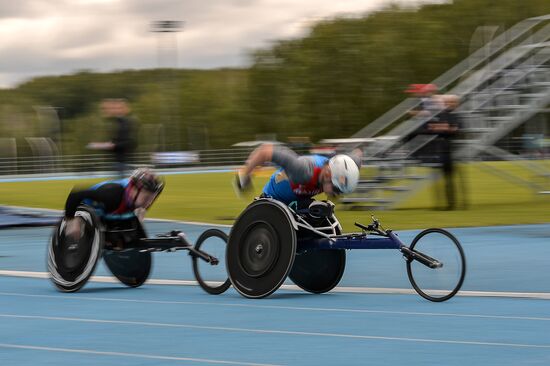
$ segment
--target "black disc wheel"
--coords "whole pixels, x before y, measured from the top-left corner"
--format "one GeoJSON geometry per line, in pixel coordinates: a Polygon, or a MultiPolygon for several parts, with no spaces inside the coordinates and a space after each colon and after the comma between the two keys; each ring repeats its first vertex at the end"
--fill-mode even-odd
{"type": "Polygon", "coordinates": [[[240,247],[239,254],[239,260],[242,268],[249,277],[255,278],[259,278],[271,271],[278,258],[280,247],[279,239],[274,227],[267,223],[261,222],[255,222],[249,226],[244,236],[244,239],[240,247]]]}
{"type": "Polygon", "coordinates": [[[324,293],[333,289],[340,281],[345,270],[346,256],[345,250],[341,249],[334,250],[328,249],[322,249],[318,250],[310,250],[297,254],[295,258],[293,267],[288,277],[298,286],[304,290],[313,293],[324,293]]]}
{"type": "Polygon", "coordinates": [[[200,250],[206,253],[217,260],[215,263],[209,263],[197,256],[192,257],[193,270],[196,279],[203,290],[210,294],[216,295],[221,294],[227,290],[232,285],[227,274],[225,258],[228,236],[225,232],[217,229],[209,229],[202,233],[195,244],[195,249],[200,250]]]}
{"type": "Polygon", "coordinates": [[[85,285],[93,273],[100,258],[104,243],[103,231],[101,229],[101,225],[97,216],[92,208],[85,206],[79,206],[75,213],[75,218],[82,221],[82,229],[78,239],[74,239],[66,237],[65,232],[66,220],[63,218],[55,228],[48,247],[48,252],[47,265],[52,281],[58,289],[64,292],[76,292],[85,285]]]}
{"type": "Polygon", "coordinates": [[[269,295],[278,289],[285,280],[292,267],[296,250],[296,233],[291,220],[284,208],[272,201],[260,199],[251,204],[240,216],[237,220],[231,231],[227,248],[226,260],[229,277],[234,287],[244,296],[250,298],[261,298],[269,295]]]}
{"type": "Polygon", "coordinates": [[[123,247],[128,248],[123,250],[104,250],[104,260],[107,267],[111,272],[120,282],[129,287],[136,288],[144,284],[148,278],[150,274],[152,266],[152,256],[150,252],[142,251],[133,247],[137,246],[139,239],[148,237],[145,231],[139,220],[135,219],[132,223],[131,221],[120,223],[122,225],[127,225],[135,229],[119,239],[123,241],[123,247]]]}
{"type": "Polygon", "coordinates": [[[410,282],[417,293],[430,301],[439,302],[445,301],[453,297],[460,289],[464,281],[466,270],[466,262],[463,250],[459,242],[452,234],[445,230],[433,228],[429,229],[423,231],[415,237],[410,247],[412,251],[428,257],[438,262],[433,268],[415,259],[407,259],[407,272],[410,282]]]}
{"type": "Polygon", "coordinates": [[[111,272],[120,282],[129,287],[135,288],[143,285],[149,276],[152,265],[152,257],[150,252],[141,252],[137,249],[129,249],[120,251],[106,250],[104,252],[104,257],[105,263],[111,272]]]}

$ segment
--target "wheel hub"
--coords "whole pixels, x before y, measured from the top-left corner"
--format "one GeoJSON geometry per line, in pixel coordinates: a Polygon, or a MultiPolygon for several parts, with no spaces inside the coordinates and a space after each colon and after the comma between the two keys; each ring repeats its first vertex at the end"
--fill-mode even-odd
{"type": "Polygon", "coordinates": [[[260,222],[251,225],[244,236],[244,243],[241,248],[239,258],[242,269],[250,276],[255,278],[260,277],[269,272],[278,258],[280,246],[278,236],[272,227],[268,223],[260,222]]]}

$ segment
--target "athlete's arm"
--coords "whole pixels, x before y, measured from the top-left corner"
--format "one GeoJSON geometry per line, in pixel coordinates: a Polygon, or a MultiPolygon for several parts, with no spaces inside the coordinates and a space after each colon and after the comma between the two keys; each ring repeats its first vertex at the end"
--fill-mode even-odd
{"type": "Polygon", "coordinates": [[[274,148],[272,156],[272,162],[284,169],[286,174],[293,183],[304,183],[310,180],[314,171],[314,162],[312,157],[304,156],[299,156],[289,148],[281,146],[278,146],[274,148]]]}
{"type": "Polygon", "coordinates": [[[108,183],[96,189],[74,190],[68,196],[65,206],[65,218],[73,218],[76,210],[83,200],[89,199],[104,205],[106,212],[112,212],[119,206],[123,198],[124,192],[124,187],[115,183],[108,183]]]}
{"type": "Polygon", "coordinates": [[[288,148],[283,146],[275,146],[272,144],[263,144],[251,153],[240,174],[241,183],[247,184],[250,178],[250,175],[255,168],[268,162],[272,162],[284,169],[288,177],[294,182],[299,183],[308,181],[313,173],[313,163],[310,158],[298,156],[295,152],[288,148]]]}
{"type": "Polygon", "coordinates": [[[252,172],[255,168],[264,164],[267,162],[271,162],[272,160],[274,146],[271,144],[263,144],[255,149],[249,156],[241,172],[242,176],[249,177],[252,172]]]}

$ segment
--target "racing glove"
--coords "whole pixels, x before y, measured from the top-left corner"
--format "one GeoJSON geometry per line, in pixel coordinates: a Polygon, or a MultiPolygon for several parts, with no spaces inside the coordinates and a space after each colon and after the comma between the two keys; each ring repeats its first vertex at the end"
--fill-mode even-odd
{"type": "Polygon", "coordinates": [[[253,192],[253,185],[251,180],[250,177],[244,174],[240,171],[237,171],[237,172],[234,179],[233,184],[236,194],[240,197],[246,196],[253,192]]]}

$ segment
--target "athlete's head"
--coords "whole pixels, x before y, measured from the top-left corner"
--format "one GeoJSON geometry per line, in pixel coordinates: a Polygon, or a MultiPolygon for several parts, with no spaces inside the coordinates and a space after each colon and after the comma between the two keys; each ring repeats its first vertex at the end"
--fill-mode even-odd
{"type": "Polygon", "coordinates": [[[333,157],[329,160],[328,165],[330,177],[330,180],[326,179],[322,186],[325,193],[334,195],[337,194],[345,194],[353,192],[358,184],[359,176],[359,170],[357,165],[353,159],[346,155],[341,154],[333,157]]]}
{"type": "Polygon", "coordinates": [[[134,192],[134,206],[137,208],[149,208],[156,198],[163,190],[165,182],[150,169],[146,168],[137,168],[132,174],[130,178],[130,185],[129,185],[134,192]]]}

